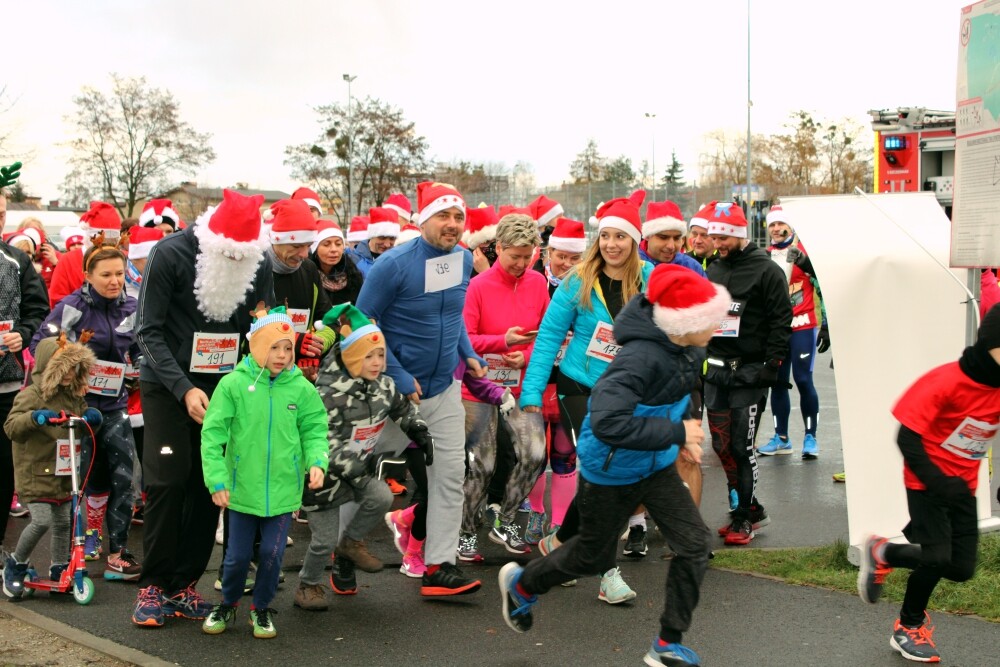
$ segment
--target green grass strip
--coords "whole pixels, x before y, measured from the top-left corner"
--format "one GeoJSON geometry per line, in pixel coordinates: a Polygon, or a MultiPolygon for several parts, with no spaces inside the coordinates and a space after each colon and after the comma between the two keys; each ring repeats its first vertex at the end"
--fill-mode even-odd
{"type": "MultiPolygon", "coordinates": [[[[758,549],[719,549],[711,562],[714,567],[775,577],[788,583],[856,593],[857,569],[847,559],[847,544],[841,540],[826,547],[764,550],[758,549]]],[[[942,580],[936,588],[930,600],[930,609],[959,614],[973,614],[993,622],[1000,622],[1000,534],[986,534],[980,540],[976,575],[971,581],[958,583],[942,580]]],[[[887,579],[881,599],[901,602],[909,570],[895,570],[887,579]]]]}

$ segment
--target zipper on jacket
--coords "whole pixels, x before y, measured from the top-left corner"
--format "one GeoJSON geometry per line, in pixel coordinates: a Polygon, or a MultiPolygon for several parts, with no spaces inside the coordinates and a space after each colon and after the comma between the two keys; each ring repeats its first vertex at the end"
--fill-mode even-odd
{"type": "Polygon", "coordinates": [[[268,391],[269,401],[268,432],[267,439],[267,454],[265,472],[265,516],[270,516],[269,496],[270,486],[271,441],[271,437],[273,425],[273,394],[272,390],[275,379],[270,379],[268,391]]]}
{"type": "Polygon", "coordinates": [[[602,472],[607,472],[612,462],[612,460],[617,450],[617,447],[612,447],[609,452],[602,467],[602,472]]]}

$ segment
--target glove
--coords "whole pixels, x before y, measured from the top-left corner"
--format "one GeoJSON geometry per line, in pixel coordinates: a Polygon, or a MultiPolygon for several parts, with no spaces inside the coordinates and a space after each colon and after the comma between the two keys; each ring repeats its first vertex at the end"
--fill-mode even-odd
{"type": "Polygon", "coordinates": [[[322,342],[313,333],[307,332],[298,336],[298,344],[296,348],[296,358],[300,359],[305,358],[313,358],[318,357],[320,353],[316,349],[322,350],[322,342]]]}
{"type": "Polygon", "coordinates": [[[513,411],[516,406],[516,400],[508,387],[504,392],[499,408],[501,415],[506,417],[513,411]]]}
{"type": "Polygon", "coordinates": [[[798,248],[793,246],[788,249],[786,256],[786,263],[793,263],[802,269],[808,257],[798,248]]]}
{"type": "Polygon", "coordinates": [[[432,465],[433,461],[434,451],[433,438],[427,430],[423,430],[411,436],[414,443],[423,451],[425,459],[425,465],[429,467],[432,465]]]}
{"type": "Polygon", "coordinates": [[[830,348],[831,342],[827,324],[822,324],[817,336],[817,353],[824,353],[830,348]]]}
{"type": "Polygon", "coordinates": [[[8,166],[0,167],[0,188],[4,188],[14,184],[20,176],[20,170],[22,166],[22,162],[16,162],[8,166]]]}
{"type": "Polygon", "coordinates": [[[758,376],[757,385],[763,387],[772,387],[776,385],[778,380],[778,373],[780,366],[780,361],[774,360],[768,360],[761,369],[758,376]]]}
{"type": "Polygon", "coordinates": [[[928,485],[928,491],[942,500],[947,503],[957,502],[971,497],[971,493],[967,484],[962,478],[955,476],[945,476],[928,485]]]}
{"type": "Polygon", "coordinates": [[[315,358],[305,358],[301,359],[297,359],[296,364],[303,374],[304,377],[311,382],[315,383],[318,377],[319,359],[315,358]]]}
{"type": "Polygon", "coordinates": [[[44,408],[39,410],[36,410],[31,413],[31,418],[33,422],[39,426],[45,426],[49,419],[58,418],[61,414],[44,408]]]}
{"type": "Polygon", "coordinates": [[[103,422],[103,417],[100,411],[94,408],[90,407],[83,412],[82,417],[94,430],[99,429],[103,422]]]}

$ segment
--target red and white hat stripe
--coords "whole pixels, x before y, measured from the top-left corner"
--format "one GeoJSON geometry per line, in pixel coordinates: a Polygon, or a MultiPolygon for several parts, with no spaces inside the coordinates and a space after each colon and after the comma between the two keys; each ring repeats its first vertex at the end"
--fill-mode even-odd
{"type": "Polygon", "coordinates": [[[284,244],[310,244],[314,242],[317,234],[315,230],[292,230],[276,232],[272,224],[268,231],[269,242],[273,245],[284,244]]]}
{"type": "Polygon", "coordinates": [[[637,244],[641,241],[641,236],[640,231],[634,222],[615,216],[606,216],[600,219],[598,227],[599,231],[608,228],[616,229],[624,232],[630,236],[637,244]]]}
{"type": "Polygon", "coordinates": [[[176,223],[180,218],[176,211],[169,207],[164,207],[159,215],[153,208],[149,207],[142,211],[138,219],[140,226],[150,226],[163,223],[163,218],[167,217],[171,219],[176,223]]]}
{"type": "Polygon", "coordinates": [[[421,225],[437,213],[453,207],[462,209],[464,211],[465,207],[465,203],[463,199],[456,194],[446,194],[432,201],[420,210],[418,220],[421,225]]]}
{"type": "Polygon", "coordinates": [[[680,336],[686,334],[699,332],[718,327],[722,319],[731,306],[732,299],[728,291],[722,285],[714,284],[715,290],[714,296],[709,300],[682,308],[673,308],[665,307],[653,302],[653,321],[661,330],[668,334],[680,336]]]}

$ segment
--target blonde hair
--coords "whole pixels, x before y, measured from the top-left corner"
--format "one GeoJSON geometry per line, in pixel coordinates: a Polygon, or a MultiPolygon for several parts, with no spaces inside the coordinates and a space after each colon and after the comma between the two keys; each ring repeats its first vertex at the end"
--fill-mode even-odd
{"type": "Polygon", "coordinates": [[[523,214],[509,214],[501,218],[498,224],[496,234],[496,244],[506,248],[528,246],[537,247],[540,243],[537,225],[530,216],[523,214]]]}
{"type": "MultiPolygon", "coordinates": [[[[595,283],[607,264],[600,250],[600,244],[599,239],[590,246],[581,262],[571,269],[580,278],[580,290],[577,295],[579,306],[593,311],[591,296],[595,283]]],[[[632,251],[627,259],[622,277],[622,303],[627,303],[641,290],[642,274],[642,261],[639,255],[638,247],[633,238],[632,251]]]]}
{"type": "Polygon", "coordinates": [[[21,231],[29,227],[38,231],[45,235],[46,233],[42,221],[35,217],[25,217],[17,227],[17,231],[21,231]]]}

